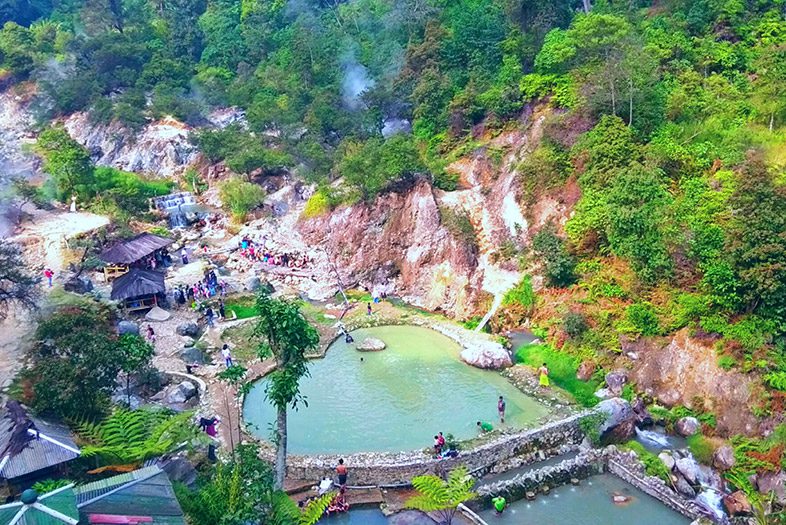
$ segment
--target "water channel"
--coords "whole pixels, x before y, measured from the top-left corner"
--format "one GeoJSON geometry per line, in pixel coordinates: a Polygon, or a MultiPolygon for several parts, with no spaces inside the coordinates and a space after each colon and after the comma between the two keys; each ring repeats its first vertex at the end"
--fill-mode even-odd
{"type": "MultiPolygon", "coordinates": [[[[533,426],[547,414],[547,407],[522,393],[497,372],[477,369],[461,362],[459,358],[460,346],[445,336],[428,328],[413,326],[389,326],[352,331],[356,344],[368,337],[380,338],[388,347],[381,352],[360,352],[342,339],[332,344],[325,357],[310,363],[310,377],[301,380],[301,390],[309,404],[289,413],[289,451],[296,454],[339,453],[412,450],[430,447],[437,432],[451,433],[461,440],[478,434],[476,422],[483,419],[498,427],[497,400],[501,394],[507,402],[506,425],[517,428],[533,426]]],[[[254,385],[244,404],[244,418],[258,438],[269,439],[276,412],[265,397],[265,379],[254,385]]]]}

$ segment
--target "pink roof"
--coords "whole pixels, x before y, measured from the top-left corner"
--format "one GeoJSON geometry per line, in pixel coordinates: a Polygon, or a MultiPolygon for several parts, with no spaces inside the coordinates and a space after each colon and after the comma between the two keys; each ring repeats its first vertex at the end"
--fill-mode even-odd
{"type": "Polygon", "coordinates": [[[128,516],[101,514],[91,514],[88,516],[90,524],[103,525],[137,525],[143,523],[153,523],[153,518],[148,516],[128,516]]]}

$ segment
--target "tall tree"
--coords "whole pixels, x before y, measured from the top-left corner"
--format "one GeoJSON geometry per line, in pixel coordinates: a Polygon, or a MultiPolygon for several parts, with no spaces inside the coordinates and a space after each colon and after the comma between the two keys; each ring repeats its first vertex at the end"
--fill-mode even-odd
{"type": "Polygon", "coordinates": [[[19,305],[30,309],[35,308],[36,304],[38,279],[29,274],[18,245],[0,240],[0,319],[5,318],[8,312],[8,308],[13,305],[19,305]]]}
{"type": "Polygon", "coordinates": [[[259,319],[254,330],[255,336],[260,338],[258,353],[261,359],[274,358],[276,367],[268,376],[266,396],[277,408],[276,471],[275,487],[279,489],[283,487],[286,471],[287,439],[287,410],[289,406],[296,410],[300,402],[306,402],[299,391],[299,380],[308,374],[306,353],[317,348],[319,336],[315,328],[311,326],[302,313],[298,302],[284,299],[273,299],[266,290],[257,295],[256,303],[259,319]]]}

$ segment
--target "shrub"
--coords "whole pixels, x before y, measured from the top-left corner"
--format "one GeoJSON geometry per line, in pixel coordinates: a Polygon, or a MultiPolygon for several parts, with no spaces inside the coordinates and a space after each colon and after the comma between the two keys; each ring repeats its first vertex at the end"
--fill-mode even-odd
{"type": "Polygon", "coordinates": [[[243,223],[249,212],[261,204],[264,199],[264,190],[258,185],[250,182],[239,177],[232,177],[220,185],[220,197],[224,208],[230,212],[232,219],[235,223],[243,223]]]}
{"type": "Polygon", "coordinates": [[[717,365],[724,370],[728,370],[734,367],[737,363],[735,358],[731,356],[727,355],[721,355],[718,359],[717,365]]]}
{"type": "Polygon", "coordinates": [[[576,259],[566,250],[565,241],[556,234],[556,226],[550,222],[534,236],[532,243],[534,251],[544,261],[545,276],[549,285],[555,287],[566,287],[574,283],[576,279],[575,271],[576,265],[576,259]]]}
{"type": "Polygon", "coordinates": [[[531,276],[525,275],[517,286],[507,292],[503,298],[502,306],[515,305],[513,304],[522,306],[526,309],[531,309],[535,304],[537,298],[532,286],[531,280],[531,276]]]}
{"type": "Polygon", "coordinates": [[[636,453],[639,459],[645,467],[645,470],[648,475],[657,477],[670,484],[670,472],[658,456],[648,451],[639,443],[635,441],[629,441],[623,447],[636,453]]]}
{"type": "Polygon", "coordinates": [[[461,241],[473,251],[477,249],[477,239],[475,230],[468,213],[462,210],[454,210],[453,208],[445,206],[440,206],[439,209],[441,224],[455,237],[461,241]]]}
{"type": "Polygon", "coordinates": [[[302,216],[307,219],[319,216],[329,212],[331,208],[331,204],[329,196],[326,191],[319,189],[308,200],[303,211],[302,216]]]}
{"type": "Polygon", "coordinates": [[[651,305],[647,303],[636,303],[628,307],[626,311],[626,316],[627,320],[635,329],[638,333],[644,336],[651,336],[656,335],[660,332],[659,320],[651,305]]]}
{"type": "Polygon", "coordinates": [[[574,339],[580,338],[586,331],[588,327],[587,321],[584,315],[580,312],[570,311],[563,318],[563,328],[568,335],[569,336],[574,339]]]}
{"type": "Polygon", "coordinates": [[[712,457],[716,448],[715,443],[700,433],[687,437],[687,444],[690,451],[696,460],[702,464],[709,465],[712,463],[712,457]]]}

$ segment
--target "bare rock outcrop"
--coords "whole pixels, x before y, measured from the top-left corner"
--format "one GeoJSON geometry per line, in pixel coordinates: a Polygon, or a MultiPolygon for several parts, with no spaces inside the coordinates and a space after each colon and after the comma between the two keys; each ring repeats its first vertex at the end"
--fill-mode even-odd
{"type": "Polygon", "coordinates": [[[468,345],[460,354],[461,359],[466,363],[479,368],[490,369],[497,369],[512,366],[511,358],[509,353],[500,343],[490,342],[484,343],[478,342],[468,345]]]}
{"type": "Polygon", "coordinates": [[[639,357],[630,373],[630,380],[642,391],[667,406],[681,405],[715,414],[717,419],[717,429],[720,435],[746,434],[753,435],[758,431],[758,421],[749,408],[755,405],[755,399],[752,380],[749,376],[738,372],[724,370],[718,366],[717,356],[712,342],[689,337],[687,330],[682,330],[665,344],[656,340],[640,346],[638,353],[639,357]],[[702,406],[695,405],[701,399],[702,406]]]}

